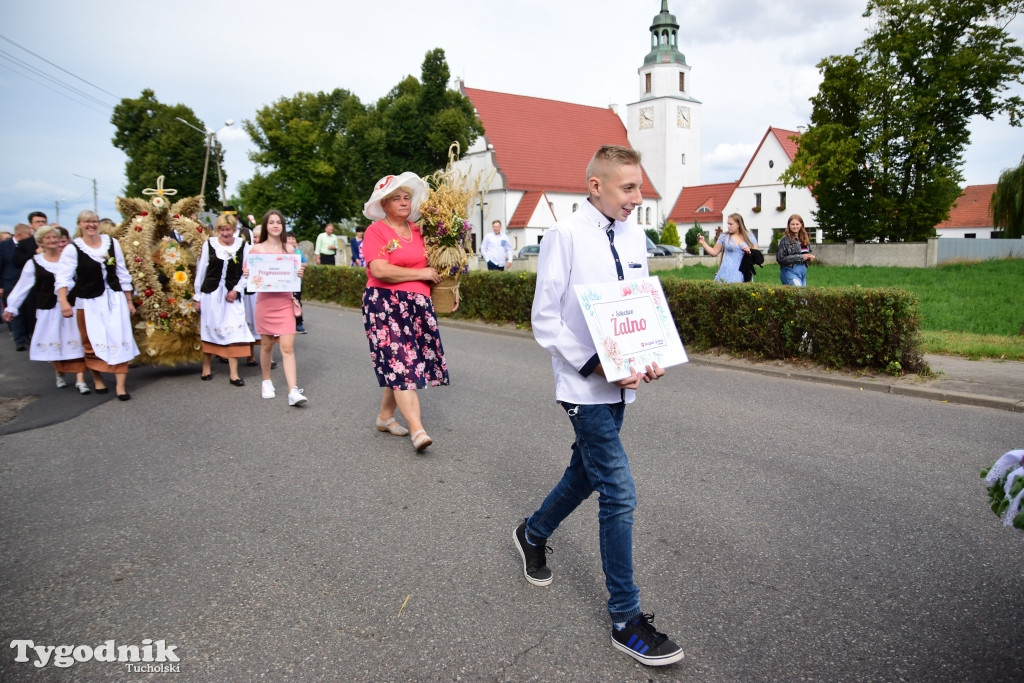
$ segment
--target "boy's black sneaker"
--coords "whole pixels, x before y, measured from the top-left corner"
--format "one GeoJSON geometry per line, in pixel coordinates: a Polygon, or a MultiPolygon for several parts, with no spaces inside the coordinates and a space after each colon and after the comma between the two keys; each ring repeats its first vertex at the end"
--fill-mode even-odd
{"type": "Polygon", "coordinates": [[[653,625],[654,614],[642,614],[626,624],[622,630],[618,630],[613,626],[611,634],[612,645],[644,664],[650,666],[663,666],[677,662],[685,657],[682,649],[664,634],[657,631],[653,625]]]}
{"type": "Polygon", "coordinates": [[[526,520],[515,529],[514,536],[515,544],[523,561],[524,575],[528,582],[538,586],[548,586],[552,581],[552,572],[546,565],[546,553],[551,551],[546,547],[546,540],[531,545],[526,539],[526,520]]]}

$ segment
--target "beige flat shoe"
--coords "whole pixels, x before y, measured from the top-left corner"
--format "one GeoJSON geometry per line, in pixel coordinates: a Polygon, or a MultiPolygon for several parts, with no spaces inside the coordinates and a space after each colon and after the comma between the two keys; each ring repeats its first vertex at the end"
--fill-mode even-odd
{"type": "Polygon", "coordinates": [[[432,439],[426,434],[425,430],[421,429],[414,433],[411,438],[416,451],[421,452],[432,444],[432,439]]]}
{"type": "Polygon", "coordinates": [[[387,432],[393,435],[400,436],[405,436],[409,434],[409,430],[396,421],[396,420],[393,416],[386,421],[382,422],[378,417],[376,420],[376,427],[379,432],[387,432]]]}

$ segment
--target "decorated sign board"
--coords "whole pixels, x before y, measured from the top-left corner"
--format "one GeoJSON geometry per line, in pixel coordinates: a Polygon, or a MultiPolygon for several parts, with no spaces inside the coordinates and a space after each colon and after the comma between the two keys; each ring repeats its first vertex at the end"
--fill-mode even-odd
{"type": "Polygon", "coordinates": [[[607,380],[613,382],[630,376],[631,368],[642,374],[646,366],[656,363],[663,368],[689,362],[668,307],[659,279],[654,277],[605,283],[574,286],[586,320],[607,380]]]}
{"type": "Polygon", "coordinates": [[[295,292],[301,290],[301,280],[296,273],[301,265],[301,256],[297,254],[256,254],[250,253],[247,259],[248,274],[247,292],[295,292]]]}

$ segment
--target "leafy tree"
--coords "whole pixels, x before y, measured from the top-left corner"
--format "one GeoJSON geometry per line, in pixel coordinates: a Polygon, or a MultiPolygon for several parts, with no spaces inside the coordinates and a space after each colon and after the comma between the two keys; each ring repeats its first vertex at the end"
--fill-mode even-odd
{"type": "Polygon", "coordinates": [[[362,132],[365,137],[362,148],[373,176],[369,181],[368,187],[381,176],[410,170],[423,177],[445,166],[449,147],[456,140],[464,151],[484,131],[470,101],[460,93],[448,88],[450,74],[443,49],[437,47],[426,54],[421,67],[421,81],[409,76],[397,85],[371,109],[368,119],[371,128],[362,132]]]}
{"type": "Polygon", "coordinates": [[[1019,238],[1024,236],[1024,156],[1017,168],[1005,170],[1000,176],[991,203],[995,226],[1003,229],[1003,236],[1007,238],[1019,238]]]}
{"type": "Polygon", "coordinates": [[[1003,28],[1024,6],[1024,0],[869,0],[864,16],[876,18],[874,31],[851,56],[830,56],[818,64],[824,80],[812,102],[811,126],[801,137],[797,157],[781,178],[788,184],[812,188],[818,201],[817,222],[831,239],[910,241],[930,237],[960,193],[962,154],[968,143],[970,117],[1008,114],[1011,125],[1019,126],[1024,112],[1024,99],[1002,95],[1010,83],[1024,82],[1024,51],[1003,28]]]}
{"type": "Polygon", "coordinates": [[[246,120],[243,125],[257,149],[249,157],[259,166],[254,176],[240,186],[241,203],[259,217],[270,208],[278,209],[287,217],[290,229],[294,230],[300,240],[315,238],[325,224],[339,217],[357,215],[368,192],[359,181],[364,177],[364,165],[347,132],[352,122],[366,116],[366,109],[356,96],[345,90],[336,89],[328,93],[298,93],[290,98],[284,98],[259,110],[253,121],[246,120]]]}
{"type": "Polygon", "coordinates": [[[652,228],[648,228],[644,230],[646,234],[649,239],[657,245],[660,241],[660,233],[656,229],[652,228]]]}
{"type": "Polygon", "coordinates": [[[245,121],[245,129],[258,149],[250,157],[261,167],[253,178],[241,185],[242,204],[263,211],[272,207],[283,211],[300,238],[313,239],[326,222],[349,219],[365,225],[361,209],[375,182],[385,175],[412,171],[423,177],[446,165],[448,147],[457,140],[464,151],[484,131],[467,97],[448,89],[449,72],[442,49],[428,51],[422,67],[422,82],[408,75],[374,105],[366,106],[352,93],[338,89],[330,93],[299,93],[260,110],[253,121],[245,121]]]}
{"type": "MultiPolygon", "coordinates": [[[[206,153],[206,139],[199,133],[176,119],[180,117],[201,130],[206,128],[190,108],[181,104],[171,106],[158,102],[152,89],[144,89],[139,98],[122,100],[114,109],[111,122],[117,130],[111,142],[128,156],[125,171],[127,182],[123,191],[127,197],[141,197],[143,189],[154,187],[158,176],[165,175],[165,187],[176,189],[183,195],[200,194],[206,153]]],[[[216,169],[215,164],[209,170],[204,198],[206,208],[220,207],[216,169]]],[[[215,140],[210,155],[212,164],[223,158],[220,144],[215,140]]]]}
{"type": "Polygon", "coordinates": [[[686,251],[692,254],[698,254],[700,249],[698,241],[698,237],[704,233],[704,232],[699,223],[695,219],[693,226],[685,233],[684,240],[686,247],[686,251]]]}
{"type": "Polygon", "coordinates": [[[660,244],[664,244],[674,246],[680,246],[680,238],[676,224],[672,220],[667,220],[662,230],[660,244]]]}

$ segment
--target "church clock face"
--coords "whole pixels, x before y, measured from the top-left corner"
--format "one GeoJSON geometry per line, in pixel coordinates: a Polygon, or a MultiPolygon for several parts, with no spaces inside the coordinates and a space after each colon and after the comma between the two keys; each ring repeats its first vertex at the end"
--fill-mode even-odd
{"type": "Polygon", "coordinates": [[[639,114],[639,129],[649,129],[653,127],[654,123],[654,107],[645,107],[640,109],[639,114]]]}
{"type": "Polygon", "coordinates": [[[677,111],[677,127],[682,128],[690,128],[691,120],[691,116],[689,107],[683,106],[678,106],[677,111]]]}

